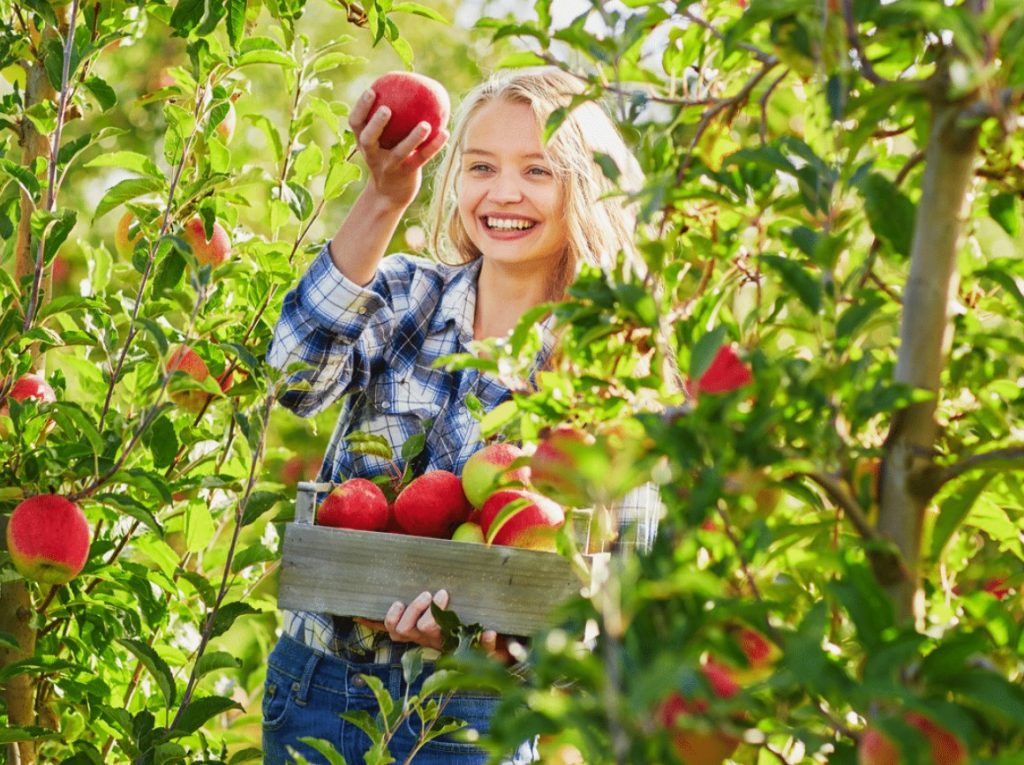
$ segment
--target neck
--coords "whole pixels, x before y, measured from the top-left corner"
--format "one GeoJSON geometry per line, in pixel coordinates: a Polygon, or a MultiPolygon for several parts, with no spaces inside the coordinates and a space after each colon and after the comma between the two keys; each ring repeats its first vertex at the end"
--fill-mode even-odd
{"type": "Polygon", "coordinates": [[[478,279],[474,324],[474,338],[503,337],[513,329],[524,312],[537,305],[551,299],[550,291],[554,274],[549,270],[540,273],[536,268],[505,264],[496,264],[486,259],[482,264],[478,279]]]}

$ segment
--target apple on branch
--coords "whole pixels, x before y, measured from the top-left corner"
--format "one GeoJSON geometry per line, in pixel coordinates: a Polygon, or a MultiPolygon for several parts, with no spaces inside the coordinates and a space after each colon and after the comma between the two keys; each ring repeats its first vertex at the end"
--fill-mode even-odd
{"type": "Polygon", "coordinates": [[[454,528],[466,521],[472,508],[466,498],[459,477],[447,470],[433,470],[413,479],[399,494],[394,503],[394,514],[397,525],[410,535],[449,539],[454,528]]]}
{"type": "MultiPolygon", "coordinates": [[[[908,711],[903,718],[906,723],[917,730],[924,737],[930,752],[932,765],[965,765],[968,761],[967,751],[958,737],[951,732],[920,713],[908,711]]],[[[900,765],[903,761],[900,749],[894,741],[877,727],[868,727],[861,736],[858,748],[858,765],[900,765]]]]}
{"type": "Polygon", "coordinates": [[[399,143],[421,122],[427,122],[432,130],[423,143],[431,141],[448,121],[450,102],[448,94],[444,87],[433,79],[412,72],[396,71],[380,76],[370,87],[376,96],[368,116],[368,120],[383,106],[389,107],[391,114],[379,140],[380,147],[391,150],[399,143]]]}
{"type": "Polygon", "coordinates": [[[64,497],[49,494],[31,497],[23,501],[15,508],[8,521],[6,536],[7,547],[15,568],[26,578],[50,585],[66,583],[79,574],[87,561],[90,542],[90,531],[88,522],[80,508],[64,497]]]}
{"type": "MultiPolygon", "coordinates": [[[[27,373],[16,379],[7,394],[7,398],[21,403],[27,400],[34,400],[40,403],[51,403],[56,401],[56,396],[52,388],[41,375],[33,373],[27,373]]],[[[0,407],[0,415],[9,417],[9,406],[5,400],[0,407]]],[[[4,425],[0,424],[0,438],[6,438],[8,434],[4,425]]]]}
{"type": "Polygon", "coordinates": [[[524,485],[530,481],[530,471],[529,466],[511,467],[516,461],[527,456],[521,448],[513,444],[502,442],[496,442],[483,447],[470,456],[463,468],[461,478],[466,497],[474,508],[481,508],[488,497],[503,484],[517,483],[524,485]]]}
{"type": "MultiPolygon", "coordinates": [[[[731,733],[712,726],[709,721],[698,719],[707,712],[709,705],[707,700],[701,698],[693,699],[686,697],[678,691],[672,691],[657,707],[655,716],[661,726],[669,732],[673,747],[680,760],[688,765],[719,765],[733,754],[740,744],[740,739],[731,733]]],[[[730,699],[737,695],[741,690],[730,669],[711,658],[700,669],[714,697],[720,699],[730,699]]]]}
{"type": "Polygon", "coordinates": [[[199,216],[193,216],[183,227],[181,237],[188,244],[196,258],[201,265],[210,265],[215,267],[223,263],[231,256],[231,241],[226,231],[219,222],[214,222],[210,237],[207,238],[203,219],[199,216]]]}
{"type": "Polygon", "coordinates": [[[381,488],[366,478],[351,478],[334,488],[321,504],[316,513],[316,523],[320,525],[367,531],[385,531],[389,517],[389,509],[387,500],[381,488]]]}
{"type": "Polygon", "coordinates": [[[556,531],[566,522],[563,508],[551,499],[531,491],[516,489],[498,490],[485,502],[480,515],[480,524],[486,539],[494,544],[541,550],[556,551],[556,531]]]}

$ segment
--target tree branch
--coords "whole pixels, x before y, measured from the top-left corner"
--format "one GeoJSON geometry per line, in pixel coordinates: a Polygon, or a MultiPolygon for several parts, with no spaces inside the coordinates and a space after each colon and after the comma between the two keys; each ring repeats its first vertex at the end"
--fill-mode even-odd
{"type": "Polygon", "coordinates": [[[1024,467],[1024,445],[1016,445],[971,455],[947,467],[938,474],[938,486],[941,486],[971,471],[985,469],[992,469],[1006,465],[1016,468],[1024,467]]]}

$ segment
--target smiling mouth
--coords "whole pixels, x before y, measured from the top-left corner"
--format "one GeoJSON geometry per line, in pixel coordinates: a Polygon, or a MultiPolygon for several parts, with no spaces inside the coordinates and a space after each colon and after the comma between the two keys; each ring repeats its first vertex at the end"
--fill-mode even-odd
{"type": "Polygon", "coordinates": [[[517,219],[499,218],[486,216],[481,219],[487,229],[497,231],[524,231],[534,228],[538,223],[523,219],[517,219]]]}

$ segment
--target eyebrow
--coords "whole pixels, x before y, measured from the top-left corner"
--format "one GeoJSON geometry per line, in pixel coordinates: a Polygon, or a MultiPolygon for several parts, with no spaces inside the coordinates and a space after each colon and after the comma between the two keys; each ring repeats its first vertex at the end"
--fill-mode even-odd
{"type": "MultiPolygon", "coordinates": [[[[495,157],[496,155],[492,152],[481,149],[469,148],[463,151],[464,155],[472,154],[490,157],[495,157]]],[[[547,160],[550,158],[546,155],[541,153],[531,153],[523,155],[522,158],[533,159],[547,160]]]]}

